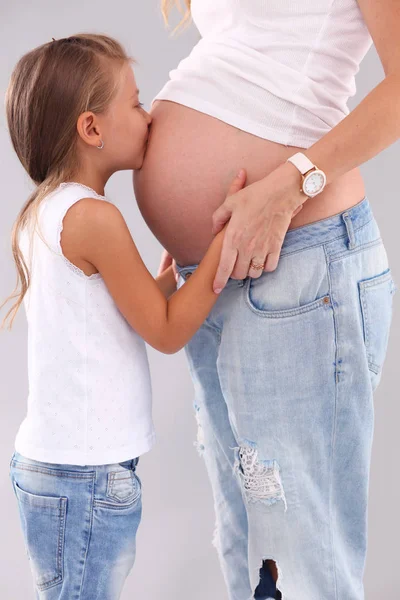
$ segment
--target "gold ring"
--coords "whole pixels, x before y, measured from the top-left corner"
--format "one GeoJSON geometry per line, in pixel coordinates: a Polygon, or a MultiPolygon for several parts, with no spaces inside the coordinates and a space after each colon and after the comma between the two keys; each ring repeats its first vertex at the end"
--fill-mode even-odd
{"type": "Polygon", "coordinates": [[[254,263],[253,264],[253,259],[250,264],[250,267],[256,270],[264,269],[264,264],[260,264],[258,265],[254,263]]]}

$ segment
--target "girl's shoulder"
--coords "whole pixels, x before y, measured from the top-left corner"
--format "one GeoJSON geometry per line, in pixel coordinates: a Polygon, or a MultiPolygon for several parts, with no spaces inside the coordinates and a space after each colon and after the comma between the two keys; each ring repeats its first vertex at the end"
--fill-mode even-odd
{"type": "Polygon", "coordinates": [[[97,193],[92,189],[82,184],[71,182],[62,183],[55,189],[45,196],[39,208],[38,215],[38,221],[39,229],[42,239],[50,249],[58,254],[62,254],[61,241],[61,236],[64,226],[69,233],[82,220],[83,213],[89,213],[94,216],[98,209],[104,206],[114,206],[106,197],[97,193]],[[77,204],[81,200],[85,202],[77,204]]]}

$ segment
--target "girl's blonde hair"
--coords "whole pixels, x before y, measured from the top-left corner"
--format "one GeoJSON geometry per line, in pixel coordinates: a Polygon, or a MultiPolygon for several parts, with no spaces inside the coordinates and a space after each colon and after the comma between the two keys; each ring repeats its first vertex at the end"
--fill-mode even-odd
{"type": "Polygon", "coordinates": [[[38,223],[38,209],[44,198],[63,182],[72,180],[79,167],[76,149],[78,135],[76,126],[79,115],[87,111],[99,114],[106,112],[118,89],[119,77],[124,65],[133,61],[117,41],[107,36],[94,34],[78,34],[67,38],[51,41],[25,54],[18,62],[12,74],[6,94],[6,112],[10,136],[15,150],[23,166],[37,187],[20,210],[12,230],[12,250],[17,270],[17,283],[13,293],[2,303],[1,308],[11,299],[18,298],[4,318],[1,327],[10,316],[10,330],[16,314],[30,285],[30,273],[19,246],[19,237],[24,228],[38,223]]]}
{"type": "Polygon", "coordinates": [[[168,23],[169,16],[171,11],[174,6],[178,8],[178,9],[183,15],[183,17],[179,27],[189,22],[191,15],[191,0],[162,0],[162,12],[165,22],[168,23]]]}

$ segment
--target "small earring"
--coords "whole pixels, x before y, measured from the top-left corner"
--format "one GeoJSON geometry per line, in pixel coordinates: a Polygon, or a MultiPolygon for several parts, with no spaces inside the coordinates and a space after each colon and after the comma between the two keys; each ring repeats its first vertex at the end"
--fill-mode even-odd
{"type": "Polygon", "coordinates": [[[103,149],[104,147],[104,142],[105,141],[101,140],[101,145],[96,147],[99,149],[103,149]]]}

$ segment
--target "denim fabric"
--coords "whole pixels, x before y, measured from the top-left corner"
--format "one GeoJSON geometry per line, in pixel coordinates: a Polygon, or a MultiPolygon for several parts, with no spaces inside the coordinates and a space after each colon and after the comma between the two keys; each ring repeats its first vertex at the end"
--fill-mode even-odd
{"type": "MultiPolygon", "coordinates": [[[[215,543],[231,600],[281,597],[285,600],[364,600],[363,576],[367,545],[367,507],[370,463],[374,421],[373,393],[379,383],[388,342],[394,286],[384,245],[367,197],[346,212],[287,232],[277,269],[258,278],[230,279],[205,322],[185,348],[195,391],[194,406],[199,428],[196,446],[204,457],[213,492],[216,517],[215,543]],[[277,586],[262,563],[273,558],[278,568],[277,586]]],[[[178,266],[180,288],[198,265],[178,266]]]]}
{"type": "Polygon", "coordinates": [[[32,573],[36,600],[119,600],[126,577],[134,564],[136,548],[136,535],[141,518],[141,483],[136,473],[138,458],[114,464],[87,466],[49,463],[32,460],[14,452],[10,464],[10,476],[18,505],[25,547],[32,573]]]}

